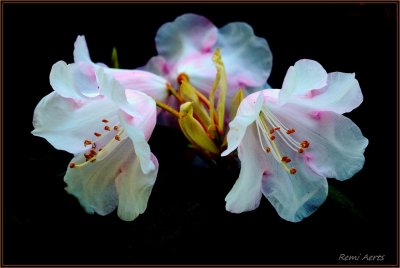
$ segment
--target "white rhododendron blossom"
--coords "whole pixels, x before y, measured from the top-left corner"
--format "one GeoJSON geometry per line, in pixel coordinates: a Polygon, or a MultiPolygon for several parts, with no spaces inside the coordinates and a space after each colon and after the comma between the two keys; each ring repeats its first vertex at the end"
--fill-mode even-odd
{"type": "Polygon", "coordinates": [[[353,74],[335,72],[327,74],[320,64],[311,60],[300,60],[288,70],[281,90],[277,89],[264,90],[247,96],[240,104],[235,119],[229,124],[230,128],[227,136],[228,148],[222,153],[223,157],[237,148],[241,162],[241,169],[239,177],[226,198],[226,210],[236,213],[252,210],[258,207],[262,194],[268,199],[281,217],[289,221],[297,222],[310,215],[324,202],[328,193],[327,177],[342,180],[349,179],[364,166],[364,151],[368,143],[358,127],[348,118],[341,113],[349,112],[360,105],[363,98],[358,82],[353,74]]]}
{"type": "MultiPolygon", "coordinates": [[[[151,153],[150,148],[147,142],[156,124],[156,106],[153,99],[140,91],[126,89],[113,78],[104,74],[103,70],[99,69],[96,74],[99,86],[96,91],[92,90],[90,96],[78,88],[70,87],[63,87],[61,93],[56,86],[53,92],[43,98],[35,109],[33,122],[34,128],[32,134],[44,138],[56,148],[74,154],[64,179],[67,184],[67,191],[78,198],[81,204],[88,213],[97,213],[101,215],[105,215],[111,212],[118,206],[118,216],[124,220],[133,220],[146,209],[148,199],[157,176],[158,164],[156,157],[151,153]]],[[[64,76],[62,82],[67,82],[64,76]]]]}

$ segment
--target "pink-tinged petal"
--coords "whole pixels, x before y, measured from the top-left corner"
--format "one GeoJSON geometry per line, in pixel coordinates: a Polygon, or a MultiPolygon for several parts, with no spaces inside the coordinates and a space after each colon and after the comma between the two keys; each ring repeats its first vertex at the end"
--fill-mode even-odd
{"type": "Polygon", "coordinates": [[[89,53],[86,41],[84,36],[82,35],[80,36],[78,36],[74,44],[74,52],[73,50],[74,61],[75,63],[82,62],[92,63],[89,53]]]}
{"type": "Polygon", "coordinates": [[[310,144],[304,153],[307,159],[307,164],[317,173],[325,177],[335,178],[339,180],[349,179],[363,167],[365,159],[364,154],[365,149],[368,144],[368,140],[363,136],[358,126],[345,116],[333,112],[313,111],[294,104],[288,104],[279,108],[272,105],[270,107],[275,114],[285,126],[296,130],[292,137],[299,141],[307,140],[310,144]]]}
{"type": "Polygon", "coordinates": [[[362,103],[363,97],[359,84],[354,74],[343,73],[339,72],[328,73],[327,86],[321,89],[316,90],[312,90],[304,97],[295,99],[295,103],[304,106],[319,110],[330,111],[342,114],[351,111],[362,103]]]}
{"type": "Polygon", "coordinates": [[[328,76],[325,70],[318,62],[311,60],[304,59],[296,62],[295,65],[290,67],[285,77],[280,95],[280,103],[284,104],[292,99],[294,103],[296,101],[292,98],[307,97],[310,91],[323,88],[327,84],[327,80],[328,76]]]}
{"type": "Polygon", "coordinates": [[[151,154],[151,160],[155,168],[150,172],[146,174],[141,170],[140,163],[136,157],[133,162],[127,165],[121,166],[121,171],[116,180],[116,186],[118,194],[118,215],[122,220],[131,221],[135,219],[138,215],[143,213],[146,210],[148,201],[157,176],[158,168],[158,162],[155,156],[151,154]]]}
{"type": "Polygon", "coordinates": [[[224,152],[222,152],[221,156],[226,156],[237,148],[242,141],[245,134],[249,125],[254,122],[257,118],[259,114],[262,107],[263,101],[263,95],[257,92],[250,95],[245,98],[240,104],[237,113],[235,117],[229,124],[229,130],[227,135],[227,139],[228,147],[224,152]]]}
{"type": "Polygon", "coordinates": [[[141,168],[144,174],[148,174],[152,172],[156,167],[153,162],[150,147],[147,141],[151,134],[155,126],[156,120],[156,110],[154,106],[154,112],[148,116],[149,122],[141,121],[145,118],[135,118],[128,114],[123,112],[121,116],[121,120],[125,129],[126,133],[133,143],[135,152],[140,163],[141,168]]]}
{"type": "Polygon", "coordinates": [[[73,77],[74,78],[73,85],[78,91],[86,97],[90,98],[95,97],[99,95],[99,91],[97,82],[96,77],[96,69],[95,65],[88,63],[80,62],[75,64],[69,64],[75,67],[71,69],[74,70],[73,77]]]}
{"type": "Polygon", "coordinates": [[[116,104],[122,110],[129,115],[134,117],[142,123],[142,118],[147,118],[148,115],[153,116],[153,112],[156,106],[155,101],[151,97],[144,93],[137,90],[128,89],[125,87],[110,74],[105,73],[103,69],[99,69],[97,72],[97,77],[99,85],[100,91],[103,94],[116,104]]]}
{"type": "Polygon", "coordinates": [[[142,92],[134,90],[126,89],[116,80],[111,76],[104,73],[102,69],[98,71],[97,75],[101,92],[115,103],[116,103],[121,111],[120,119],[127,134],[133,142],[136,154],[139,159],[143,171],[146,175],[156,167],[151,160],[151,152],[147,141],[150,137],[156,123],[157,111],[155,101],[150,97],[142,92]]]}
{"type": "Polygon", "coordinates": [[[59,61],[53,65],[50,74],[50,84],[55,91],[60,95],[66,98],[83,99],[85,98],[83,94],[74,86],[74,76],[76,65],[68,65],[63,61],[59,61]]]}
{"type": "Polygon", "coordinates": [[[165,58],[161,56],[153,56],[146,64],[146,65],[138,69],[145,71],[147,71],[160,76],[168,76],[168,75],[170,72],[170,67],[165,58]]]}
{"type": "Polygon", "coordinates": [[[212,88],[216,75],[217,71],[212,61],[212,53],[194,53],[189,55],[188,55],[177,63],[175,67],[176,67],[171,74],[172,77],[175,76],[175,80],[180,73],[184,73],[188,75],[190,80],[190,83],[197,89],[208,96],[212,88]]]}
{"type": "Polygon", "coordinates": [[[268,165],[268,169],[265,173],[262,183],[262,192],[274,207],[279,215],[279,216],[288,221],[297,222],[310,215],[325,201],[328,193],[328,187],[326,179],[322,176],[317,174],[302,160],[298,160],[295,162],[297,171],[296,174],[291,174],[285,170],[280,162],[276,161],[271,155],[266,162],[268,165]]]}
{"type": "Polygon", "coordinates": [[[185,14],[178,17],[172,22],[167,23],[161,26],[156,35],[156,45],[158,54],[166,58],[170,64],[174,64],[180,59],[196,51],[199,52],[209,52],[216,42],[218,31],[216,27],[206,18],[195,14],[185,14]]]}
{"type": "Polygon", "coordinates": [[[222,58],[225,64],[229,87],[236,91],[238,88],[259,86],[265,83],[270,74],[272,66],[272,54],[269,48],[267,41],[263,38],[255,36],[252,27],[245,23],[237,22],[233,23],[230,23],[223,27],[219,31],[216,47],[222,48],[221,49],[222,58]]]}
{"type": "Polygon", "coordinates": [[[59,61],[53,65],[50,74],[50,83],[53,89],[60,95],[67,98],[81,99],[85,99],[88,97],[96,97],[98,94],[98,89],[95,72],[95,67],[91,64],[86,63],[82,62],[75,64],[67,64],[63,61],[59,61]]]}
{"type": "Polygon", "coordinates": [[[99,133],[104,132],[102,120],[105,119],[112,121],[117,121],[117,111],[118,107],[104,97],[98,97],[89,101],[77,100],[62,97],[55,92],[52,92],[41,100],[35,109],[33,121],[34,130],[32,132],[33,135],[39,136],[44,138],[57,149],[66,151],[74,154],[79,153],[85,150],[84,140],[94,140],[98,138],[94,134],[95,132],[99,133]]]}
{"type": "Polygon", "coordinates": [[[81,167],[76,167],[76,165],[85,162],[85,157],[81,154],[75,156],[70,163],[75,163],[75,168],[68,168],[64,180],[67,184],[66,191],[76,197],[87,213],[96,213],[100,215],[106,215],[110,213],[117,207],[118,201],[118,196],[115,181],[119,175],[129,169],[134,163],[136,159],[131,141],[127,139],[120,142],[116,148],[105,158],[100,161],[90,162],[81,167]]]}
{"type": "Polygon", "coordinates": [[[141,91],[154,98],[161,101],[165,101],[168,96],[168,92],[166,86],[167,80],[160,76],[146,71],[136,70],[110,69],[104,69],[105,73],[110,75],[121,84],[124,88],[129,89],[141,91]]]}
{"type": "Polygon", "coordinates": [[[246,134],[243,138],[238,150],[239,157],[241,161],[241,168],[239,176],[233,187],[226,197],[225,199],[226,203],[226,210],[235,213],[239,213],[256,209],[259,205],[262,196],[261,191],[261,184],[266,168],[264,154],[259,144],[259,141],[257,135],[257,131],[254,124],[247,128],[246,134]]]}

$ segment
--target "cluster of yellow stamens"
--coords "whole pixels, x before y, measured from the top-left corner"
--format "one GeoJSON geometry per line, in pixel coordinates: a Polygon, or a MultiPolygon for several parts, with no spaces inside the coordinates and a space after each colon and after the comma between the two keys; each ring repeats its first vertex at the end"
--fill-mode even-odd
{"type": "Polygon", "coordinates": [[[116,142],[121,141],[121,137],[120,136],[124,130],[120,128],[117,124],[112,127],[111,127],[107,124],[110,121],[106,119],[102,119],[102,123],[106,124],[104,127],[103,128],[106,132],[103,133],[95,132],[93,134],[95,138],[93,139],[85,139],[83,143],[85,148],[86,147],[91,146],[90,150],[87,151],[89,152],[84,153],[85,161],[85,162],[78,164],[71,162],[69,165],[70,168],[82,167],[89,163],[92,163],[96,161],[96,159],[101,152],[103,152],[112,145],[113,142],[118,141],[116,142]],[[102,148],[98,148],[97,144],[96,143],[96,139],[98,139],[104,135],[106,135],[106,133],[112,131],[116,132],[112,139],[110,139],[106,145],[102,148]]]}
{"type": "Polygon", "coordinates": [[[291,165],[291,167],[287,164],[292,163],[292,159],[291,159],[286,155],[282,155],[282,151],[278,147],[278,140],[280,145],[284,145],[290,149],[300,154],[304,152],[310,145],[309,141],[305,140],[299,142],[295,140],[291,135],[297,131],[293,128],[288,128],[282,124],[278,118],[266,107],[263,107],[256,122],[259,139],[260,143],[266,154],[271,154],[277,161],[281,163],[284,169],[291,174],[295,174],[297,171],[295,167],[291,165]]]}

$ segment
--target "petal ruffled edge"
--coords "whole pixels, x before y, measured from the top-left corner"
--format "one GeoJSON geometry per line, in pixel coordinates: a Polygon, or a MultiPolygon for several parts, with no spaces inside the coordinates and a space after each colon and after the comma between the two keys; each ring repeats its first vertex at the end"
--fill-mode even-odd
{"type": "Polygon", "coordinates": [[[255,35],[251,26],[246,23],[240,22],[232,22],[219,29],[217,45],[213,48],[219,47],[221,50],[222,57],[226,67],[226,71],[229,85],[234,90],[245,87],[256,87],[265,83],[270,75],[272,66],[272,53],[266,40],[255,35]]]}
{"type": "Polygon", "coordinates": [[[155,40],[158,54],[167,59],[169,63],[173,63],[184,57],[188,54],[195,52],[209,52],[217,40],[218,30],[207,18],[194,14],[185,14],[178,17],[172,22],[168,22],[161,26],[157,32],[155,40]]]}
{"type": "Polygon", "coordinates": [[[85,37],[84,35],[79,35],[76,40],[74,44],[74,49],[73,53],[74,61],[75,63],[82,62],[93,63],[90,57],[88,48],[85,37]]]}
{"type": "Polygon", "coordinates": [[[155,156],[151,153],[151,161],[155,168],[147,174],[143,172],[138,159],[135,159],[133,163],[125,168],[121,169],[121,173],[116,177],[116,187],[118,194],[118,208],[117,212],[119,217],[123,220],[127,221],[131,221],[135,219],[146,210],[149,198],[158,173],[158,162],[155,156]]]}
{"type": "Polygon", "coordinates": [[[310,91],[316,89],[320,89],[327,85],[327,81],[328,75],[324,68],[317,62],[313,60],[303,59],[298,61],[292,66],[288,70],[283,83],[281,93],[280,91],[279,101],[282,105],[288,102],[292,99],[298,97],[307,97],[310,91]]]}
{"type": "Polygon", "coordinates": [[[261,183],[265,170],[265,166],[262,160],[264,159],[263,154],[259,145],[255,125],[251,125],[247,129],[245,134],[238,148],[238,153],[241,164],[241,168],[239,176],[234,185],[228,194],[225,199],[226,203],[226,210],[233,213],[240,213],[256,209],[259,205],[262,196],[261,189],[261,183]]]}

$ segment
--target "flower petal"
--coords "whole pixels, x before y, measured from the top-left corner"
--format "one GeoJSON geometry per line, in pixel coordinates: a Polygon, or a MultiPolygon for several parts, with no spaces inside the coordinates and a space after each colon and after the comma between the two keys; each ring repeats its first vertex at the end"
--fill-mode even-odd
{"type": "Polygon", "coordinates": [[[218,31],[216,27],[206,18],[195,14],[185,14],[178,17],[172,22],[166,23],[159,28],[155,38],[158,54],[168,59],[169,63],[173,64],[180,59],[194,52],[210,52],[210,50],[216,42],[218,31]]]}
{"type": "MultiPolygon", "coordinates": [[[[82,167],[68,168],[64,180],[67,184],[66,191],[76,197],[88,213],[96,213],[100,215],[107,215],[115,209],[118,203],[118,199],[117,190],[115,186],[115,179],[124,171],[130,168],[129,166],[134,165],[135,156],[132,144],[128,138],[120,142],[111,154],[100,161],[91,162],[82,167]]],[[[85,158],[82,153],[74,157],[71,162],[76,164],[85,162],[85,158]]]]}
{"type": "Polygon", "coordinates": [[[332,111],[341,114],[351,111],[362,103],[363,97],[359,84],[354,74],[343,73],[339,72],[328,73],[327,85],[323,89],[312,90],[307,93],[307,97],[299,98],[296,99],[296,103],[308,107],[315,109],[327,111],[332,111]]]}
{"type": "Polygon", "coordinates": [[[259,86],[266,82],[270,74],[272,66],[272,54],[269,48],[267,41],[263,38],[255,36],[252,27],[246,23],[238,22],[227,24],[219,30],[217,45],[215,46],[221,48],[222,58],[226,67],[229,88],[231,88],[235,91],[240,88],[245,87],[252,87],[259,86]]]}
{"type": "Polygon", "coordinates": [[[300,96],[303,97],[307,97],[308,92],[315,89],[320,89],[324,87],[327,83],[327,74],[325,70],[318,62],[311,60],[304,59],[296,62],[295,65],[289,68],[285,77],[280,95],[280,103],[283,104],[287,102],[292,98],[300,96]]]}
{"type": "Polygon", "coordinates": [[[166,59],[164,57],[160,56],[153,56],[146,64],[146,65],[139,68],[137,69],[150,72],[156,75],[163,76],[167,76],[170,71],[169,68],[169,66],[166,59]]]}
{"type": "Polygon", "coordinates": [[[147,142],[155,126],[156,120],[156,110],[154,106],[154,112],[148,116],[148,122],[139,120],[126,113],[123,112],[121,116],[121,121],[122,121],[127,134],[132,141],[134,145],[134,149],[138,159],[139,159],[142,170],[144,174],[148,174],[154,170],[155,166],[151,158],[151,152],[149,144],[147,142]]]}
{"type": "Polygon", "coordinates": [[[98,94],[98,88],[96,78],[94,65],[83,62],[77,63],[67,64],[61,60],[53,65],[50,74],[50,83],[53,89],[59,94],[64,97],[69,98],[80,99],[84,99],[88,97],[96,97],[98,94]]]}
{"type": "Polygon", "coordinates": [[[136,154],[140,161],[141,166],[144,173],[147,174],[156,168],[151,160],[151,152],[147,141],[150,137],[156,123],[157,113],[155,101],[153,99],[142,92],[135,90],[125,89],[119,82],[109,75],[106,74],[100,69],[97,74],[99,82],[100,90],[113,101],[115,102],[122,111],[120,114],[120,119],[127,134],[132,140],[136,154]]]}
{"type": "Polygon", "coordinates": [[[89,53],[87,45],[85,38],[85,36],[81,35],[82,36],[78,36],[74,44],[74,53],[73,51],[74,61],[75,63],[82,62],[92,63],[89,53]]]}
{"type": "Polygon", "coordinates": [[[365,159],[363,154],[368,143],[368,141],[362,134],[359,128],[349,119],[342,115],[332,112],[314,111],[292,104],[288,104],[283,107],[269,106],[282,123],[289,127],[297,130],[292,136],[299,141],[308,140],[310,145],[305,152],[308,164],[314,171],[326,177],[335,178],[339,180],[349,179],[363,167],[365,159]]]}
{"type": "Polygon", "coordinates": [[[108,100],[102,97],[94,98],[89,101],[76,100],[69,98],[64,98],[55,92],[52,92],[41,100],[35,109],[34,113],[33,124],[35,129],[32,132],[33,135],[39,136],[44,138],[57,149],[64,150],[74,154],[79,153],[85,150],[84,140],[90,140],[95,139],[94,133],[103,131],[102,119],[106,118],[109,120],[116,120],[117,111],[118,107],[108,100]]]}
{"type": "Polygon", "coordinates": [[[166,86],[167,80],[160,76],[146,71],[136,70],[132,70],[114,69],[108,68],[103,70],[107,74],[109,74],[121,84],[124,88],[129,89],[141,91],[154,98],[161,101],[165,101],[168,96],[168,92],[166,86]]]}
{"type": "Polygon", "coordinates": [[[241,103],[238,108],[237,113],[233,121],[230,122],[229,127],[230,128],[227,137],[228,148],[223,152],[222,152],[221,156],[226,156],[237,148],[241,142],[244,136],[248,126],[255,121],[260,112],[263,102],[263,95],[257,92],[250,95],[245,98],[241,103]]]}
{"type": "Polygon", "coordinates": [[[262,184],[262,192],[274,207],[280,216],[287,221],[297,222],[310,215],[325,201],[328,193],[328,185],[326,179],[322,176],[315,173],[304,163],[297,162],[296,170],[297,170],[296,174],[291,174],[284,169],[281,163],[270,157],[270,160],[265,162],[268,164],[268,170],[265,174],[262,184]]]}
{"type": "Polygon", "coordinates": [[[152,153],[151,156],[151,160],[155,168],[147,174],[144,174],[137,157],[133,162],[128,165],[121,167],[121,171],[116,180],[116,186],[118,194],[118,215],[122,220],[131,221],[135,219],[138,215],[143,213],[146,210],[149,197],[156,179],[158,170],[158,161],[152,153]]]}
{"type": "Polygon", "coordinates": [[[239,157],[241,161],[241,168],[239,176],[233,187],[226,197],[225,199],[226,203],[226,210],[235,213],[239,213],[256,209],[259,205],[262,196],[261,191],[261,184],[265,169],[264,156],[259,143],[256,130],[254,124],[247,128],[247,130],[238,149],[239,157]]]}

